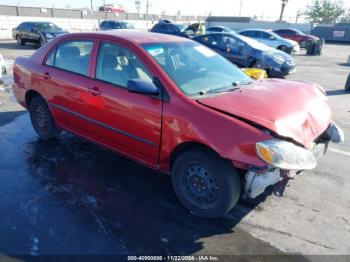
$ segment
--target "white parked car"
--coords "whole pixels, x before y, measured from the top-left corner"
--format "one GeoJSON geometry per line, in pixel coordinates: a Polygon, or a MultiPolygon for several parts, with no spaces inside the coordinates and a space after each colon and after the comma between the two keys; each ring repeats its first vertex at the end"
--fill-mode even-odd
{"type": "Polygon", "coordinates": [[[252,38],[267,45],[275,48],[285,52],[292,55],[300,52],[300,48],[299,44],[295,41],[283,38],[271,31],[262,29],[244,29],[239,32],[239,34],[252,38]]]}

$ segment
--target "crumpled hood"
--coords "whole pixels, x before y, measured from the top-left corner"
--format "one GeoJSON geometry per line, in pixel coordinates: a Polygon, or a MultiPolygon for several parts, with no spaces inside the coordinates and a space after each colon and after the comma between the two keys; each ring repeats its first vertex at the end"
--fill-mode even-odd
{"type": "Polygon", "coordinates": [[[327,102],[327,98],[320,90],[317,86],[309,83],[276,79],[263,79],[255,82],[248,86],[244,86],[238,90],[220,94],[215,96],[197,99],[197,101],[201,104],[227,114],[251,121],[272,131],[283,137],[290,138],[308,148],[311,146],[312,142],[326,130],[331,121],[331,110],[327,102]]]}

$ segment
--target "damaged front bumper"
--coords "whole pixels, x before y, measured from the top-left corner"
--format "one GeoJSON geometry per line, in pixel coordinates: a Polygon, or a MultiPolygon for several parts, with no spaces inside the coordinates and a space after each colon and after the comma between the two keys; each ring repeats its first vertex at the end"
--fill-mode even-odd
{"type": "MultiPolygon", "coordinates": [[[[283,185],[282,188],[279,188],[279,194],[277,195],[282,195],[285,188],[289,180],[293,178],[304,170],[286,170],[269,165],[268,164],[265,170],[257,169],[250,169],[245,175],[245,188],[243,198],[255,198],[265,191],[266,188],[276,184],[283,185]]],[[[313,148],[309,150],[316,159],[320,158],[326,154],[328,148],[329,142],[338,143],[344,142],[344,134],[342,130],[335,123],[331,123],[325,132],[319,138],[322,142],[315,144],[313,148]]]]}

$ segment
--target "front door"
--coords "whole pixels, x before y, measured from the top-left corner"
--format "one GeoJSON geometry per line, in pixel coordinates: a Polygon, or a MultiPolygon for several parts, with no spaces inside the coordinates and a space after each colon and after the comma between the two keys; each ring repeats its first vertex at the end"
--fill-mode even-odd
{"type": "Polygon", "coordinates": [[[96,127],[91,130],[91,136],[98,141],[122,153],[155,168],[158,164],[158,160],[161,132],[162,101],[158,98],[145,95],[128,92],[126,88],[129,79],[141,79],[147,81],[152,81],[152,75],[134,53],[125,47],[112,43],[100,41],[96,60],[96,66],[95,73],[89,81],[88,87],[90,91],[90,97],[85,100],[87,107],[87,119],[96,127]]]}
{"type": "Polygon", "coordinates": [[[234,37],[226,35],[224,35],[221,42],[220,43],[221,48],[220,49],[220,54],[223,54],[222,55],[233,63],[238,65],[242,67],[245,67],[249,65],[249,61],[247,59],[244,52],[245,44],[240,40],[234,37]]]}

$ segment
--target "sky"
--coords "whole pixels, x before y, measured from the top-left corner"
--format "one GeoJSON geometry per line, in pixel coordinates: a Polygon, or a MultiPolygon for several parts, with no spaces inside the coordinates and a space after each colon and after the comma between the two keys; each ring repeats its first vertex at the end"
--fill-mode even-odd
{"type": "MultiPolygon", "coordinates": [[[[159,14],[164,11],[166,14],[175,15],[179,9],[182,15],[206,15],[210,13],[213,15],[234,16],[239,15],[240,5],[242,1],[242,16],[256,16],[259,18],[272,20],[278,18],[279,16],[281,5],[281,0],[148,0],[150,5],[149,12],[152,13],[159,14]]],[[[0,0],[0,4],[7,5],[35,6],[38,7],[50,7],[65,8],[68,6],[71,8],[75,8],[90,7],[91,0],[7,0],[0,0]]],[[[295,19],[297,12],[305,10],[306,6],[312,2],[312,0],[289,0],[285,12],[285,18],[289,18],[289,20],[295,19]]],[[[130,12],[136,12],[135,4],[135,0],[105,0],[106,3],[119,4],[123,5],[126,10],[130,12]]],[[[92,0],[94,9],[103,4],[104,0],[92,0]]],[[[141,2],[142,11],[145,12],[147,0],[140,0],[141,2]]],[[[350,0],[343,0],[345,8],[350,8],[350,0]]]]}

